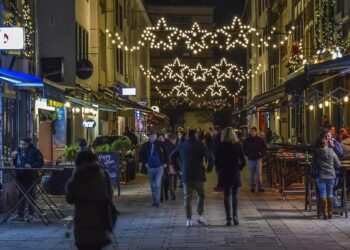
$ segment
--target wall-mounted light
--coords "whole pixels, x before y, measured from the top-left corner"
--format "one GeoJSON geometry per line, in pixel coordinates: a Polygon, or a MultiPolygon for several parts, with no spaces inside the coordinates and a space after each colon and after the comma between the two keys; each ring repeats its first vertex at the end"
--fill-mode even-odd
{"type": "Polygon", "coordinates": [[[329,105],[329,101],[325,101],[325,107],[328,107],[329,105]]]}
{"type": "Polygon", "coordinates": [[[310,111],[314,110],[314,106],[313,105],[309,105],[309,109],[310,111]]]}
{"type": "Polygon", "coordinates": [[[280,120],[280,116],[277,116],[277,120],[280,120]]]}
{"type": "Polygon", "coordinates": [[[323,104],[321,103],[318,105],[321,110],[323,108],[323,104]]]}
{"type": "Polygon", "coordinates": [[[64,105],[66,108],[70,108],[71,107],[71,103],[67,101],[64,105]]]}
{"type": "Polygon", "coordinates": [[[344,97],[344,102],[348,103],[347,102],[349,101],[349,97],[347,96],[344,97]]]}

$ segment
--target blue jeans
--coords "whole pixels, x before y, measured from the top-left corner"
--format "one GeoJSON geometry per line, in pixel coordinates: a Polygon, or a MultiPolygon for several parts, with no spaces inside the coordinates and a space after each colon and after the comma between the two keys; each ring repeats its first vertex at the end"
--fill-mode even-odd
{"type": "Polygon", "coordinates": [[[335,181],[335,179],[323,179],[317,176],[316,181],[319,193],[320,198],[333,198],[333,189],[335,181]]]}
{"type": "Polygon", "coordinates": [[[160,204],[161,188],[161,183],[163,176],[164,172],[164,168],[162,167],[154,168],[150,168],[150,166],[147,170],[149,180],[151,188],[153,201],[153,204],[158,205],[160,204]]]}
{"type": "Polygon", "coordinates": [[[249,160],[248,158],[248,164],[250,171],[249,177],[250,185],[251,188],[255,188],[255,177],[257,180],[258,188],[263,188],[262,181],[262,159],[254,160],[249,160]]]}

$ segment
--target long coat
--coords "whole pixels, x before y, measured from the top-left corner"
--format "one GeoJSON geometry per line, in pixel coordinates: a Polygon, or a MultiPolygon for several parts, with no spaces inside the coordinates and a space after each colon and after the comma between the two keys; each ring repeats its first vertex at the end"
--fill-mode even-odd
{"type": "Polygon", "coordinates": [[[231,186],[236,187],[240,187],[241,185],[240,171],[244,168],[245,164],[245,158],[243,152],[242,146],[238,143],[223,142],[219,144],[215,159],[215,163],[218,171],[219,171],[219,186],[226,187],[231,186]]]}
{"type": "Polygon", "coordinates": [[[110,180],[108,175],[98,163],[93,163],[81,166],[76,171],[67,185],[66,196],[67,202],[75,205],[74,232],[76,243],[76,245],[106,245],[110,243],[109,233],[104,224],[104,216],[103,211],[105,211],[103,207],[107,199],[112,200],[112,189],[110,180]]]}
{"type": "Polygon", "coordinates": [[[189,182],[206,182],[205,169],[203,162],[205,155],[208,160],[208,169],[210,172],[213,167],[213,162],[214,162],[212,153],[201,143],[195,139],[188,139],[179,145],[170,155],[172,161],[175,162],[180,157],[181,165],[182,177],[182,181],[186,183],[189,182]]]}

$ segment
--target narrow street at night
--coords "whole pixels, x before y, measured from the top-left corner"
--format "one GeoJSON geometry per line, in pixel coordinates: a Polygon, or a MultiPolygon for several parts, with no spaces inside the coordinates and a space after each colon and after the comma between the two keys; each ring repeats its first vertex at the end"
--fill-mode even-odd
{"type": "MultiPolygon", "coordinates": [[[[262,194],[249,192],[245,186],[241,191],[239,208],[240,226],[225,227],[223,200],[223,193],[212,192],[215,185],[215,174],[210,174],[206,186],[205,216],[209,225],[205,227],[194,222],[193,228],[185,228],[185,215],[183,207],[183,197],[181,190],[177,191],[178,197],[176,201],[165,201],[159,209],[150,207],[150,190],[145,176],[138,176],[138,181],[122,188],[122,195],[114,201],[121,213],[113,234],[113,245],[105,249],[222,249],[338,249],[350,249],[350,221],[336,215],[332,221],[324,221],[317,219],[315,211],[309,212],[304,211],[304,204],[301,196],[290,196],[287,200],[283,200],[280,194],[272,190],[262,194]]],[[[2,250],[39,249],[74,249],[73,239],[64,237],[66,233],[72,231],[67,229],[67,221],[62,221],[46,226],[42,225],[38,220],[29,225],[13,222],[0,226],[0,245],[2,250]]],[[[67,213],[71,213],[71,209],[66,209],[67,213]]],[[[195,208],[195,199],[192,206],[195,208]]]]}
{"type": "Polygon", "coordinates": [[[257,249],[261,250],[288,249],[350,249],[350,0],[0,0],[0,250],[37,250],[184,249],[257,249]]]}

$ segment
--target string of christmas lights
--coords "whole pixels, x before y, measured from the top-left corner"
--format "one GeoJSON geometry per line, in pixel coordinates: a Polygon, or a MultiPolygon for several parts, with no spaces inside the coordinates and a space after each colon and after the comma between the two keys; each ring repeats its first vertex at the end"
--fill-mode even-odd
{"type": "Polygon", "coordinates": [[[34,48],[32,42],[32,36],[34,33],[31,11],[30,7],[27,1],[22,1],[23,5],[22,9],[22,13],[19,13],[17,6],[17,1],[15,0],[11,0],[10,3],[10,11],[9,15],[4,22],[4,25],[10,27],[18,27],[23,25],[24,27],[25,34],[24,47],[23,53],[26,58],[30,59],[33,57],[34,53],[34,48]]]}
{"type": "Polygon", "coordinates": [[[163,68],[158,74],[152,73],[152,70],[146,70],[143,65],[139,66],[144,75],[151,79],[157,83],[161,83],[165,81],[170,79],[179,82],[186,81],[191,78],[193,82],[202,81],[206,81],[208,77],[217,80],[215,81],[221,82],[227,79],[231,79],[241,83],[250,77],[250,72],[245,72],[243,68],[228,62],[225,58],[222,58],[219,63],[213,65],[209,68],[205,68],[199,63],[193,68],[191,68],[185,64],[181,63],[180,59],[176,58],[173,63],[167,64],[163,68]]]}

